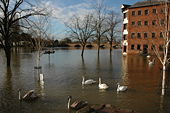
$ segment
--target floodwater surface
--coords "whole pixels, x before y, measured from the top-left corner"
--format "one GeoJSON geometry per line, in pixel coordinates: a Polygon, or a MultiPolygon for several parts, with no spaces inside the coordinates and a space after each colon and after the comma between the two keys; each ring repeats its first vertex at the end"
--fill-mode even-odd
{"type": "MultiPolygon", "coordinates": [[[[12,53],[11,68],[6,68],[6,60],[3,49],[0,49],[0,113],[67,113],[67,98],[70,94],[74,100],[85,100],[92,104],[112,104],[120,108],[127,109],[132,109],[140,113],[170,113],[170,89],[169,79],[167,75],[166,87],[166,91],[165,96],[161,96],[161,81],[162,77],[161,66],[157,59],[154,66],[149,66],[146,56],[132,55],[134,56],[122,56],[121,52],[122,51],[118,49],[113,51],[112,55],[109,54],[109,50],[104,49],[100,51],[100,56],[97,55],[97,50],[85,50],[84,58],[80,57],[81,50],[77,49],[76,50],[62,49],[56,48],[55,53],[50,55],[46,54],[42,55],[41,59],[41,63],[42,69],[38,71],[33,68],[36,64],[36,52],[32,52],[28,50],[24,49],[14,49],[12,53]],[[18,89],[22,89],[21,95],[24,95],[28,90],[33,89],[42,97],[33,102],[22,102],[18,100],[18,89]],[[105,91],[98,90],[98,81],[95,85],[81,86],[82,76],[85,76],[85,80],[91,78],[97,81],[100,76],[102,79],[102,83],[105,83],[109,85],[109,89],[105,91]],[[117,85],[118,82],[123,85],[128,85],[128,90],[125,92],[116,93],[117,85]],[[38,81],[38,73],[44,73],[44,83],[38,81]]],[[[168,71],[166,74],[168,75],[168,71]]]]}

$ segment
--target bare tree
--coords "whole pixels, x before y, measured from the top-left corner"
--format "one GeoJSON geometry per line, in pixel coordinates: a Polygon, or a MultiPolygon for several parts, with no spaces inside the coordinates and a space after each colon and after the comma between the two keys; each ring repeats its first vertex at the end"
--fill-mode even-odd
{"type": "Polygon", "coordinates": [[[74,16],[76,17],[74,17],[71,24],[67,25],[66,25],[69,29],[70,37],[76,39],[80,43],[82,47],[82,51],[81,56],[83,57],[85,47],[87,43],[88,39],[90,39],[93,35],[94,37],[94,26],[92,25],[93,21],[93,16],[90,14],[85,15],[82,19],[79,17],[74,16]]]}
{"type": "Polygon", "coordinates": [[[95,10],[95,17],[94,21],[95,31],[95,35],[97,36],[95,36],[97,40],[98,49],[97,47],[98,51],[98,55],[99,55],[101,40],[101,39],[108,30],[108,28],[106,27],[106,23],[105,19],[106,21],[106,16],[105,12],[106,10],[103,4],[103,0],[97,0],[96,3],[95,8],[94,6],[95,10]]]}
{"type": "Polygon", "coordinates": [[[112,45],[113,41],[117,40],[116,39],[116,36],[117,38],[120,31],[119,29],[119,25],[121,22],[118,18],[115,12],[114,11],[110,11],[110,12],[107,17],[107,23],[108,31],[106,33],[106,37],[109,43],[110,47],[110,55],[112,51],[112,45]]]}
{"type": "MultiPolygon", "coordinates": [[[[155,21],[157,21],[157,29],[154,30],[157,31],[162,31],[160,32],[160,36],[162,39],[162,46],[158,45],[160,44],[160,41],[158,42],[152,39],[150,42],[148,39],[148,42],[152,44],[152,49],[154,50],[154,54],[155,53],[157,58],[158,58],[162,65],[162,94],[163,96],[165,93],[165,87],[166,73],[165,73],[167,69],[170,59],[170,56],[168,55],[170,51],[169,48],[170,50],[170,14],[169,16],[170,12],[170,5],[168,1],[166,0],[164,1],[159,1],[159,2],[161,9],[161,13],[157,13],[155,17],[155,21]],[[159,51],[161,50],[162,52],[159,51]]],[[[149,29],[148,30],[151,28],[149,27],[148,27],[149,29]]],[[[154,31],[149,31],[152,32],[154,31]]]]}
{"type": "Polygon", "coordinates": [[[10,66],[11,56],[12,41],[11,41],[13,37],[12,36],[14,32],[15,31],[11,29],[14,29],[16,26],[16,22],[20,21],[18,20],[26,19],[31,16],[36,15],[41,15],[41,11],[38,11],[34,9],[22,9],[21,6],[23,4],[23,0],[14,0],[16,1],[10,0],[0,0],[0,10],[1,14],[0,19],[0,32],[1,36],[0,40],[6,55],[7,61],[7,66],[10,66]]]}
{"type": "Polygon", "coordinates": [[[165,25],[163,31],[162,29],[162,34],[164,42],[163,50],[163,54],[162,58],[161,56],[157,49],[155,49],[155,52],[162,65],[163,72],[162,83],[162,95],[166,94],[165,93],[165,83],[166,77],[165,73],[166,75],[165,71],[167,70],[167,67],[169,63],[170,57],[168,55],[169,51],[170,53],[169,47],[170,49],[170,43],[169,45],[170,41],[170,17],[169,13],[170,15],[170,11],[169,8],[170,10],[170,5],[167,0],[161,5],[163,5],[165,13],[164,17],[165,21],[164,23],[165,25]]]}
{"type": "Polygon", "coordinates": [[[29,30],[31,33],[33,37],[33,40],[32,41],[34,49],[37,51],[35,57],[36,55],[36,64],[35,68],[39,68],[41,67],[40,64],[40,59],[43,54],[43,51],[42,50],[45,46],[49,37],[48,33],[49,21],[48,16],[40,16],[38,15],[36,19],[33,21],[32,21],[28,23],[32,25],[31,26],[29,30]]]}

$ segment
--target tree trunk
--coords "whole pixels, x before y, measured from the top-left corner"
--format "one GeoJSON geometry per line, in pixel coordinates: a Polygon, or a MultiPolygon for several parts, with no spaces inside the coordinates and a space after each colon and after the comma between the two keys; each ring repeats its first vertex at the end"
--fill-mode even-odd
{"type": "Polygon", "coordinates": [[[110,55],[112,52],[112,40],[110,43],[110,55]]]}
{"type": "Polygon", "coordinates": [[[162,82],[162,93],[160,94],[164,95],[165,93],[165,85],[166,75],[165,71],[166,73],[166,67],[167,66],[163,65],[163,70],[161,71],[163,71],[162,75],[163,73],[162,82]]]}
{"type": "Polygon", "coordinates": [[[97,48],[98,52],[98,56],[100,52],[100,46],[98,44],[98,50],[97,48]]]}
{"type": "Polygon", "coordinates": [[[11,47],[5,47],[4,51],[5,49],[5,53],[7,61],[7,67],[10,67],[11,57],[11,47]]]}
{"type": "Polygon", "coordinates": [[[40,65],[40,56],[41,58],[40,54],[40,50],[38,50],[37,55],[36,63],[38,64],[36,64],[38,68],[40,65]]]}
{"type": "Polygon", "coordinates": [[[100,39],[98,39],[98,49],[97,47],[98,52],[98,56],[99,56],[100,50],[100,39]]]}
{"type": "Polygon", "coordinates": [[[84,51],[85,45],[83,45],[81,56],[83,57],[84,53],[84,51]]]}

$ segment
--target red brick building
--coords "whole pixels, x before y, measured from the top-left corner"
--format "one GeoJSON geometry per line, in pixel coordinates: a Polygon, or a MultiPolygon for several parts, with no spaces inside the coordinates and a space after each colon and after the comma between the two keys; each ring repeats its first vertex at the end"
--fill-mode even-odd
{"type": "Polygon", "coordinates": [[[129,54],[137,54],[141,53],[146,54],[154,54],[154,52],[153,48],[158,48],[156,49],[160,51],[158,52],[163,52],[163,47],[164,43],[163,32],[165,28],[165,5],[159,0],[148,0],[146,1],[138,2],[133,5],[126,5],[124,4],[121,6],[123,15],[123,33],[122,50],[124,55],[129,54]]]}

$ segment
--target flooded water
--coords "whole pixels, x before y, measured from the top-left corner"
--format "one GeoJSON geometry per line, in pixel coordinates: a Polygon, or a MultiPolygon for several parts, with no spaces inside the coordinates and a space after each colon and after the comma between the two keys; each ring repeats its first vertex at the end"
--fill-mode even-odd
{"type": "Polygon", "coordinates": [[[161,72],[160,68],[161,66],[158,60],[156,60],[156,64],[153,66],[148,66],[147,59],[145,56],[129,56],[123,57],[120,50],[114,50],[111,57],[108,50],[100,50],[100,56],[98,57],[96,50],[86,50],[84,56],[84,60],[80,56],[81,50],[56,49],[54,54],[49,55],[45,53],[41,58],[42,73],[44,74],[44,84],[38,82],[37,71],[38,70],[34,70],[35,62],[35,52],[30,52],[29,50],[19,49],[13,49],[11,68],[6,68],[6,60],[4,56],[4,51],[0,49],[0,113],[67,113],[67,98],[70,94],[73,98],[73,102],[75,100],[85,100],[92,104],[101,104],[103,103],[112,104],[120,108],[131,109],[138,111],[140,113],[170,113],[170,88],[169,79],[167,76],[166,91],[166,95],[163,97],[161,97],[161,72]],[[22,89],[22,95],[27,91],[34,88],[36,92],[41,95],[41,98],[36,101],[32,102],[20,102],[18,99],[18,88],[22,89]],[[109,89],[105,91],[98,90],[98,84],[87,86],[81,86],[82,77],[83,75],[87,79],[91,78],[97,81],[100,76],[103,82],[109,84],[109,89]],[[116,90],[118,81],[121,84],[128,85],[128,91],[117,94],[116,90]]]}

